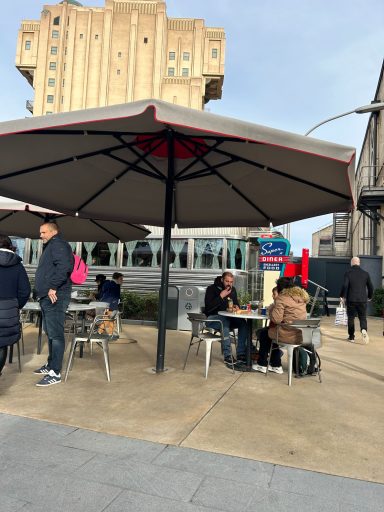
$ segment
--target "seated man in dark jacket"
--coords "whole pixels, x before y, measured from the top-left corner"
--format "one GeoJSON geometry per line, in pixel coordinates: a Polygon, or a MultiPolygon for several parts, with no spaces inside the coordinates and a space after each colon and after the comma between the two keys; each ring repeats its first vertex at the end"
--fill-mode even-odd
{"type": "MultiPolygon", "coordinates": [[[[228,300],[233,300],[234,311],[239,308],[239,304],[236,289],[233,285],[234,277],[231,272],[224,272],[222,276],[219,276],[215,279],[214,284],[209,286],[206,291],[205,300],[205,313],[209,319],[215,319],[219,320],[223,323],[224,339],[223,347],[224,357],[224,363],[232,365],[231,353],[230,329],[238,329],[237,359],[239,363],[246,362],[247,323],[243,319],[227,317],[218,315],[218,311],[226,311],[228,304],[228,300]]],[[[218,328],[221,326],[218,323],[218,328]]]]}

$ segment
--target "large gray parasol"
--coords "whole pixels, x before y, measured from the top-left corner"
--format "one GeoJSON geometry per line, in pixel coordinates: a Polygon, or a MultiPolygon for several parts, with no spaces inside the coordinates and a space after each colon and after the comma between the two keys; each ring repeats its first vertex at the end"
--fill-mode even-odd
{"type": "Polygon", "coordinates": [[[355,149],[204,112],[197,111],[156,100],[144,100],[139,102],[0,123],[0,194],[27,202],[33,202],[71,215],[164,226],[159,328],[156,371],[164,370],[166,302],[169,271],[170,226],[176,224],[180,227],[235,226],[260,226],[277,225],[331,212],[348,211],[353,208],[353,186],[355,149]]]}

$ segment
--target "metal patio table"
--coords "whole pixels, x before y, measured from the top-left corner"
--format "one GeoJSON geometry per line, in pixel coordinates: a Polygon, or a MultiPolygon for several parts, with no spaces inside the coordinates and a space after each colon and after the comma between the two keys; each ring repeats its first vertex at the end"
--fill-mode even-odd
{"type": "Polygon", "coordinates": [[[262,320],[266,322],[268,319],[267,315],[262,315],[257,313],[249,312],[240,313],[223,311],[219,311],[218,314],[222,316],[235,318],[242,319],[247,322],[248,330],[246,358],[247,359],[246,366],[241,369],[241,371],[249,372],[253,372],[252,365],[251,355],[252,341],[252,320],[262,320]]]}

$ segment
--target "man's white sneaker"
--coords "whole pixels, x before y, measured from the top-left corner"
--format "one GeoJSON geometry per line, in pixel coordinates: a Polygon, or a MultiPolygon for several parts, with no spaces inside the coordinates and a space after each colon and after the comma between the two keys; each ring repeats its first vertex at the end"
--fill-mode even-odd
{"type": "Polygon", "coordinates": [[[253,370],[266,374],[264,373],[267,373],[267,368],[266,366],[262,366],[257,364],[253,364],[252,367],[253,370]]]}
{"type": "Polygon", "coordinates": [[[364,329],[363,328],[361,332],[362,334],[363,342],[366,344],[370,343],[369,342],[369,337],[367,331],[364,329]]]}
{"type": "Polygon", "coordinates": [[[355,339],[350,337],[348,337],[347,340],[348,341],[352,343],[355,343],[355,339]]]}
{"type": "Polygon", "coordinates": [[[279,374],[283,374],[283,368],[281,366],[277,367],[268,366],[268,371],[273,372],[279,374]]]}

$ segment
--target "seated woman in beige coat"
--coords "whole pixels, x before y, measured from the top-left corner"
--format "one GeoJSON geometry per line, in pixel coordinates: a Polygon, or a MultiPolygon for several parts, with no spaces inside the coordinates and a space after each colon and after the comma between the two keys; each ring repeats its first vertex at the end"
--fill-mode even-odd
{"type": "MultiPolygon", "coordinates": [[[[268,355],[271,348],[272,339],[276,339],[277,331],[276,324],[289,324],[296,320],[302,320],[307,318],[306,305],[309,300],[308,293],[303,289],[294,285],[292,278],[282,277],[276,281],[278,295],[273,304],[269,309],[270,325],[268,331],[261,332],[258,364],[252,366],[254,370],[266,373],[267,369],[268,355]]],[[[283,326],[279,326],[279,341],[284,343],[293,344],[299,344],[303,341],[301,331],[287,328],[283,326]]],[[[268,370],[279,374],[283,373],[280,351],[277,345],[273,343],[273,348],[270,363],[268,370]]]]}

